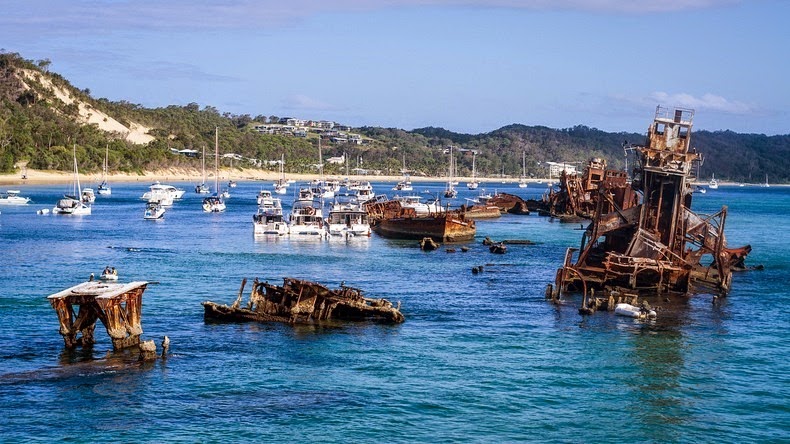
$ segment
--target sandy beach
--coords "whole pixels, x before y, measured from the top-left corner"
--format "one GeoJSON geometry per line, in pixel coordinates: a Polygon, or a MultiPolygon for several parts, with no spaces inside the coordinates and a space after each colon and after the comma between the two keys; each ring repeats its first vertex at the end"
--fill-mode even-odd
{"type": "MultiPolygon", "coordinates": [[[[151,171],[140,174],[113,173],[107,176],[107,182],[136,182],[147,183],[156,181],[165,182],[188,182],[198,184],[201,180],[201,174],[200,170],[175,169],[151,171]]],[[[27,176],[24,180],[20,172],[0,175],[0,185],[47,184],[67,183],[73,180],[73,173],[69,172],[27,169],[27,176]]],[[[226,182],[229,178],[239,181],[250,180],[273,181],[279,178],[279,172],[254,169],[236,169],[232,171],[225,169],[220,171],[219,179],[226,182]]],[[[348,178],[354,180],[385,182],[391,182],[395,183],[401,180],[403,176],[369,175],[353,175],[348,178]]],[[[79,174],[80,182],[84,186],[100,182],[101,174],[79,174]]],[[[480,183],[517,183],[519,178],[494,178],[476,177],[480,183]]],[[[318,178],[318,174],[286,174],[286,178],[298,181],[307,181],[318,178]]],[[[411,176],[411,182],[437,182],[446,181],[445,177],[421,177],[411,176]]],[[[472,177],[457,177],[457,181],[462,184],[470,181],[472,177]]],[[[540,181],[544,182],[548,179],[527,179],[531,183],[540,181]]],[[[213,174],[209,174],[206,181],[210,183],[214,181],[213,174]]],[[[340,176],[327,176],[327,178],[340,178],[340,176]]]]}

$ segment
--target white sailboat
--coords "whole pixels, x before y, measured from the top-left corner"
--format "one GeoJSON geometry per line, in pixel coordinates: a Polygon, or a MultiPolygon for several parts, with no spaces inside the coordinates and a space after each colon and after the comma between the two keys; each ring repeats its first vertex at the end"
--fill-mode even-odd
{"type": "Polygon", "coordinates": [[[457,196],[457,192],[454,187],[453,176],[454,165],[453,160],[453,148],[452,144],[449,148],[450,160],[449,158],[448,180],[446,189],[444,193],[444,198],[454,198],[457,196]]]}
{"type": "Polygon", "coordinates": [[[97,190],[98,195],[111,195],[111,188],[108,184],[106,179],[108,171],[108,154],[109,148],[107,144],[106,148],[106,152],[104,161],[103,165],[102,182],[98,185],[97,190]]]}
{"type": "Polygon", "coordinates": [[[195,186],[195,192],[199,194],[209,194],[210,192],[209,188],[206,184],[205,160],[205,145],[203,146],[202,165],[202,180],[201,184],[195,186]]]}
{"type": "Polygon", "coordinates": [[[285,179],[284,168],[284,154],[282,154],[280,164],[280,178],[274,185],[275,193],[278,194],[283,195],[287,193],[287,189],[290,183],[285,179]]]}
{"type": "Polygon", "coordinates": [[[83,202],[81,198],[82,192],[79,180],[78,169],[76,155],[76,143],[73,148],[74,170],[74,180],[72,184],[72,193],[64,195],[64,198],[60,199],[52,211],[53,214],[75,215],[91,215],[91,206],[83,202]]]}
{"type": "Polygon", "coordinates": [[[528,185],[526,175],[526,168],[525,151],[523,151],[522,154],[522,175],[520,179],[519,178],[518,187],[521,188],[526,188],[528,185]]]}
{"type": "Polygon", "coordinates": [[[397,185],[391,189],[398,191],[413,191],[412,182],[411,184],[409,172],[406,168],[405,157],[405,153],[403,156],[403,169],[402,171],[403,179],[396,184],[397,185]]]}
{"type": "Polygon", "coordinates": [[[712,177],[710,181],[709,180],[708,188],[711,189],[718,189],[719,185],[717,180],[715,178],[715,173],[712,173],[712,177]]]}
{"type": "Polygon", "coordinates": [[[219,161],[218,148],[218,127],[215,127],[215,192],[214,194],[203,199],[203,203],[202,205],[204,212],[225,212],[226,206],[219,187],[218,165],[219,161]]]}
{"type": "Polygon", "coordinates": [[[472,175],[472,179],[471,181],[467,183],[467,188],[470,190],[475,190],[479,187],[479,183],[476,179],[476,168],[475,163],[476,153],[473,152],[473,162],[472,175]]]}
{"type": "Polygon", "coordinates": [[[768,176],[766,173],[765,178],[765,182],[762,187],[766,188],[770,187],[768,180],[768,176]]]}

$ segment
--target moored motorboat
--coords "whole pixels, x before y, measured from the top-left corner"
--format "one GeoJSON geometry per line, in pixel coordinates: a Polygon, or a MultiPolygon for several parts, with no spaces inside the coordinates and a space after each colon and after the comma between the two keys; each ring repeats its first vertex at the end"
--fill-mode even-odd
{"type": "Polygon", "coordinates": [[[276,235],[280,236],[288,234],[289,230],[286,221],[284,220],[281,200],[278,198],[273,198],[268,190],[262,190],[259,194],[258,202],[259,206],[257,212],[253,217],[253,226],[255,235],[276,235]]]}
{"type": "Polygon", "coordinates": [[[95,202],[96,198],[94,191],[92,188],[83,188],[81,194],[81,200],[85,203],[86,203],[90,204],[95,202]]]}
{"type": "Polygon", "coordinates": [[[141,196],[141,199],[148,201],[156,200],[163,201],[169,198],[170,201],[181,199],[185,192],[183,189],[180,189],[170,185],[162,184],[158,181],[156,181],[149,187],[149,191],[145,193],[141,196]]]}
{"type": "Polygon", "coordinates": [[[154,220],[163,218],[165,213],[165,207],[158,202],[148,202],[145,209],[143,217],[146,220],[154,220]]]}
{"type": "Polygon", "coordinates": [[[330,208],[327,220],[327,228],[330,236],[353,237],[360,236],[367,237],[371,235],[371,230],[367,212],[357,203],[350,201],[336,201],[330,208]]]}
{"type": "Polygon", "coordinates": [[[8,190],[4,193],[0,193],[0,205],[26,205],[30,202],[31,198],[19,196],[20,192],[19,190],[8,190]]]}

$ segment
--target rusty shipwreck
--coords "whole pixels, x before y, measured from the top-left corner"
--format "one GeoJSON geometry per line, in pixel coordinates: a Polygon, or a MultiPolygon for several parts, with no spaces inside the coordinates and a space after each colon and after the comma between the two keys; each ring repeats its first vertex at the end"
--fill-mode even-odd
{"type": "Polygon", "coordinates": [[[142,332],[141,322],[142,296],[149,282],[132,282],[125,284],[89,281],[74,286],[46,297],[57,314],[60,325],[60,334],[63,336],[66,348],[73,348],[77,346],[89,346],[95,343],[94,332],[97,319],[104,325],[116,351],[127,347],[139,345],[142,332]]]}
{"type": "Polygon", "coordinates": [[[693,164],[701,161],[701,155],[690,147],[694,111],[689,109],[669,109],[658,106],[644,146],[632,146],[638,157],[633,183],[627,183],[621,175],[602,175],[596,186],[588,191],[596,195],[589,200],[595,205],[591,215],[592,220],[583,235],[579,248],[568,248],[563,266],[557,270],[554,286],[547,289],[547,297],[558,299],[565,292],[584,292],[586,304],[596,304],[595,298],[587,299],[587,295],[596,292],[615,294],[652,295],[672,292],[685,293],[700,291],[727,293],[730,288],[733,267],[741,267],[752,247],[728,248],[724,232],[727,210],[726,206],[713,215],[697,214],[691,210],[693,164]]]}
{"type": "Polygon", "coordinates": [[[208,301],[203,302],[205,320],[219,322],[281,322],[293,324],[308,324],[332,320],[352,321],[367,320],[385,323],[401,323],[405,319],[399,310],[400,304],[394,305],[386,299],[374,299],[365,297],[361,290],[341,284],[340,288],[332,289],[315,282],[286,277],[282,286],[275,285],[254,280],[247,305],[242,306],[242,298],[247,279],[243,280],[236,301],[231,305],[223,305],[208,301]]]}
{"type": "Polygon", "coordinates": [[[438,242],[456,242],[472,240],[476,234],[475,220],[467,218],[462,211],[443,209],[439,211],[432,211],[427,214],[419,214],[415,208],[406,206],[399,200],[379,200],[366,205],[372,230],[381,236],[387,238],[420,240],[429,237],[438,242]]]}

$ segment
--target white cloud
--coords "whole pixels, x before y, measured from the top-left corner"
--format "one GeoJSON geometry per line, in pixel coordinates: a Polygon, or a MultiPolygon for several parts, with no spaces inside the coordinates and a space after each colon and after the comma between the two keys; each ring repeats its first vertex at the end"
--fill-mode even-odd
{"type": "Polygon", "coordinates": [[[699,110],[706,110],[722,112],[732,114],[750,114],[756,112],[756,106],[738,101],[728,99],[714,94],[706,93],[699,98],[687,93],[679,93],[671,94],[664,92],[653,92],[647,98],[658,104],[664,104],[670,106],[677,106],[699,110]]]}
{"type": "Polygon", "coordinates": [[[285,98],[283,101],[283,108],[297,110],[311,110],[315,111],[326,110],[333,110],[334,107],[326,103],[301,94],[297,94],[285,98]]]}
{"type": "Polygon", "coordinates": [[[654,107],[658,105],[673,107],[674,106],[694,109],[698,111],[704,110],[737,115],[758,114],[762,111],[757,105],[735,100],[728,99],[719,95],[708,93],[698,97],[688,93],[669,93],[660,91],[656,91],[643,96],[628,96],[620,94],[609,96],[610,102],[619,103],[627,105],[634,105],[638,107],[654,107]]]}

